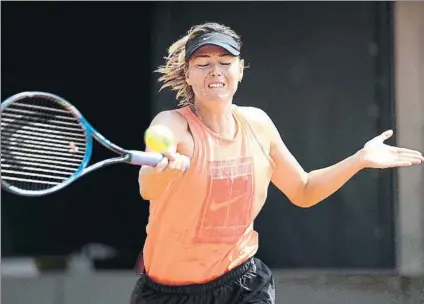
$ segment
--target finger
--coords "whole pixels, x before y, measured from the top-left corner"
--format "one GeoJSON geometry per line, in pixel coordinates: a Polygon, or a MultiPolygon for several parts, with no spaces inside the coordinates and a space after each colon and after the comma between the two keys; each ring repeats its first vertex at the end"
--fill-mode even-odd
{"type": "Polygon", "coordinates": [[[156,164],[155,170],[156,172],[160,172],[164,171],[167,166],[169,162],[168,158],[166,157],[164,157],[158,164],[157,166],[156,164]]]}
{"type": "Polygon", "coordinates": [[[173,164],[173,169],[177,171],[181,171],[182,165],[182,158],[180,157],[176,159],[173,164]]]}
{"type": "Polygon", "coordinates": [[[412,157],[402,157],[401,156],[400,161],[410,162],[410,163],[415,165],[420,164],[423,162],[421,159],[412,157]]]}
{"type": "Polygon", "coordinates": [[[391,151],[399,156],[411,157],[418,158],[422,158],[423,156],[419,153],[412,151],[396,149],[392,149],[391,151]]]}
{"type": "Polygon", "coordinates": [[[398,157],[404,158],[408,158],[417,160],[424,161],[424,157],[421,153],[421,152],[404,148],[399,148],[395,147],[390,150],[392,151],[398,155],[398,157]]]}
{"type": "Polygon", "coordinates": [[[393,134],[393,130],[388,130],[384,132],[379,136],[382,138],[383,142],[384,141],[390,138],[393,134]]]}
{"type": "Polygon", "coordinates": [[[398,155],[401,156],[399,157],[411,159],[414,160],[424,161],[424,157],[416,154],[408,153],[402,153],[398,155]]]}
{"type": "Polygon", "coordinates": [[[177,161],[175,160],[173,160],[169,162],[167,168],[167,170],[174,170],[176,169],[177,161]]]}
{"type": "Polygon", "coordinates": [[[175,170],[185,171],[189,166],[190,160],[187,156],[177,153],[174,160],[172,160],[172,163],[171,168],[175,170]]]}
{"type": "Polygon", "coordinates": [[[418,151],[410,149],[404,148],[402,148],[394,147],[394,149],[397,153],[402,154],[404,153],[412,155],[422,156],[422,153],[418,151]]]}
{"type": "Polygon", "coordinates": [[[177,169],[183,172],[185,172],[187,167],[187,159],[189,159],[185,156],[181,156],[178,160],[178,165],[177,169]]]}
{"type": "Polygon", "coordinates": [[[410,151],[405,150],[407,151],[402,151],[398,154],[402,156],[410,157],[423,160],[424,162],[424,157],[420,152],[409,150],[410,151]]]}
{"type": "Polygon", "coordinates": [[[409,161],[398,161],[391,166],[389,167],[408,167],[413,165],[413,163],[409,161]]]}
{"type": "Polygon", "coordinates": [[[184,172],[187,171],[190,165],[190,159],[188,157],[184,156],[181,158],[180,169],[180,170],[184,172]]]}
{"type": "Polygon", "coordinates": [[[190,166],[190,158],[186,156],[182,156],[182,169],[184,172],[188,170],[190,166]]]}
{"type": "Polygon", "coordinates": [[[169,161],[173,161],[177,158],[179,154],[174,152],[164,152],[163,154],[167,159],[168,157],[169,161]]]}

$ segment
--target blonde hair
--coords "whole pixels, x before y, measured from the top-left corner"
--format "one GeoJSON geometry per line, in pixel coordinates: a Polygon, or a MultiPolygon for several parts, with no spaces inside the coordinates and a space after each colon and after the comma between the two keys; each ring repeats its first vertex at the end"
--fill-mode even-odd
{"type": "Polygon", "coordinates": [[[185,47],[188,41],[200,35],[207,33],[216,32],[228,35],[234,38],[241,48],[242,43],[241,38],[237,33],[230,28],[224,25],[216,23],[208,23],[210,22],[194,26],[188,31],[186,35],[175,42],[168,48],[168,56],[164,57],[166,63],[158,67],[159,68],[155,71],[163,75],[159,77],[158,81],[163,83],[160,89],[161,90],[167,87],[170,87],[172,91],[177,91],[176,98],[180,107],[193,104],[194,100],[194,93],[190,85],[187,84],[186,79],[186,72],[188,67],[188,63],[185,59],[186,52],[185,47]]]}

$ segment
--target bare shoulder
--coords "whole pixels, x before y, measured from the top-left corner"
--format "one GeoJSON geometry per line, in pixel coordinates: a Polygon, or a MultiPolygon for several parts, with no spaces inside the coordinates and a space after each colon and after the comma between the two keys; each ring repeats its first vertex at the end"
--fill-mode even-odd
{"type": "Polygon", "coordinates": [[[268,114],[263,110],[259,108],[253,107],[238,107],[241,113],[249,123],[254,129],[258,137],[259,137],[264,141],[269,143],[273,148],[277,144],[282,142],[281,136],[276,126],[268,114]]]}
{"type": "Polygon", "coordinates": [[[269,130],[269,129],[273,124],[270,117],[269,116],[265,111],[261,109],[256,107],[238,106],[238,108],[245,119],[256,128],[258,128],[263,131],[266,129],[269,130]]]}
{"type": "Polygon", "coordinates": [[[269,153],[272,145],[275,140],[275,126],[266,112],[259,108],[253,107],[248,107],[238,106],[239,111],[250,125],[267,153],[269,153]]]}
{"type": "Polygon", "coordinates": [[[162,111],[157,114],[153,119],[151,123],[151,125],[158,125],[158,124],[166,126],[172,130],[185,129],[186,129],[187,125],[187,122],[185,118],[175,110],[165,110],[167,111],[162,111]]]}
{"type": "Polygon", "coordinates": [[[188,124],[184,116],[183,116],[174,110],[167,110],[158,113],[153,119],[150,125],[161,125],[165,126],[171,130],[174,134],[174,138],[178,141],[182,139],[187,131],[188,124]]]}

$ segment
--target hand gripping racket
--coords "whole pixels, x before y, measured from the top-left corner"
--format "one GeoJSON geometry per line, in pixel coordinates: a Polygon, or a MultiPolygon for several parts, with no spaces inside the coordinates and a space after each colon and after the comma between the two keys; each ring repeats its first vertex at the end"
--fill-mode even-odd
{"type": "Polygon", "coordinates": [[[112,143],[93,128],[77,109],[61,97],[46,92],[22,92],[10,97],[1,104],[1,184],[4,189],[15,194],[26,196],[43,196],[57,191],[65,187],[87,173],[111,164],[124,163],[140,166],[145,165],[156,166],[164,156],[160,153],[156,153],[126,150],[112,143]],[[119,155],[119,156],[101,161],[88,167],[93,147],[93,138],[105,147],[119,155]]]}

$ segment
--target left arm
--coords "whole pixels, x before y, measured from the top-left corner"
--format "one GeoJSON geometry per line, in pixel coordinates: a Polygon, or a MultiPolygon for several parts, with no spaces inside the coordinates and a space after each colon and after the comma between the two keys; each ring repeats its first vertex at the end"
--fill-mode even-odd
{"type": "Polygon", "coordinates": [[[270,136],[270,155],[275,164],[275,170],[272,179],[272,183],[289,198],[292,203],[303,208],[308,208],[320,202],[328,197],[338,190],[356,174],[363,168],[361,161],[360,152],[353,155],[331,166],[309,172],[305,172],[301,166],[285,145],[276,127],[269,117],[267,117],[267,124],[270,136]]]}
{"type": "Polygon", "coordinates": [[[382,168],[408,166],[421,163],[424,159],[420,152],[402,148],[392,147],[384,144],[384,141],[392,135],[392,131],[387,131],[371,140],[360,150],[351,156],[331,166],[321,169],[312,171],[307,174],[287,148],[274,124],[267,114],[261,110],[257,109],[257,117],[260,117],[260,123],[263,134],[267,134],[269,138],[270,148],[270,156],[273,160],[275,164],[275,170],[271,180],[274,185],[287,196],[292,203],[303,208],[307,208],[317,204],[331,195],[338,190],[352,178],[357,173],[364,168],[382,168]]]}
{"type": "MultiPolygon", "coordinates": [[[[305,184],[301,191],[295,204],[301,207],[310,207],[320,202],[330,196],[338,190],[344,185],[357,173],[363,168],[361,158],[361,150],[355,154],[331,166],[324,168],[312,171],[307,174],[307,179],[305,184]]],[[[279,183],[281,183],[281,179],[278,178],[278,172],[275,179],[273,179],[273,183],[278,187],[279,183]]]]}

